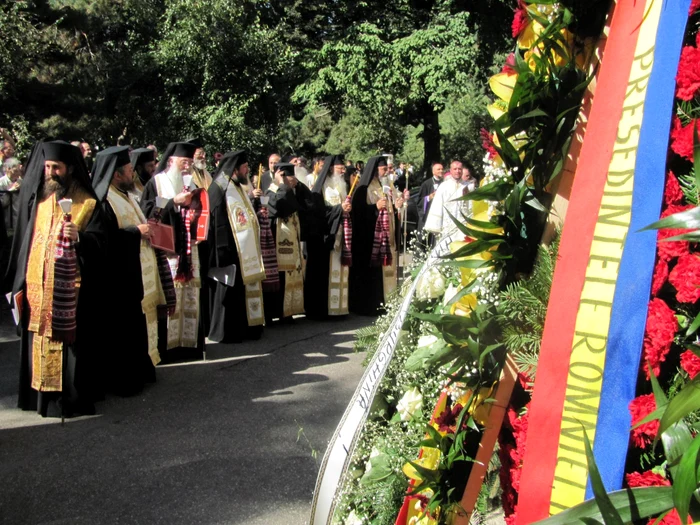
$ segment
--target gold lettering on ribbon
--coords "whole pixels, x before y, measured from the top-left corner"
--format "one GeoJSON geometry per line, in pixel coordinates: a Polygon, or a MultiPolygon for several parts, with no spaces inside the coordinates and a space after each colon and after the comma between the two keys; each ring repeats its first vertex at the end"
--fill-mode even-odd
{"type": "Polygon", "coordinates": [[[611,312],[620,262],[630,223],[636,156],[642,123],[645,98],[653,63],[654,41],[660,15],[660,2],[652,2],[649,13],[641,27],[627,88],[625,100],[606,180],[590,253],[575,327],[554,478],[550,502],[550,514],[555,514],[584,501],[588,474],[583,436],[585,431],[590,439],[594,439],[601,392],[611,312]]]}

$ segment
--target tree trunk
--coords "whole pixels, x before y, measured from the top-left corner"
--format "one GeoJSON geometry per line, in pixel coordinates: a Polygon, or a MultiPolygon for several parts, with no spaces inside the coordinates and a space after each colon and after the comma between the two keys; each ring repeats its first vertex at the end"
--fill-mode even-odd
{"type": "Polygon", "coordinates": [[[423,115],[423,128],[424,151],[423,174],[430,174],[431,163],[441,161],[441,138],[438,114],[434,107],[430,104],[426,103],[423,115]]]}

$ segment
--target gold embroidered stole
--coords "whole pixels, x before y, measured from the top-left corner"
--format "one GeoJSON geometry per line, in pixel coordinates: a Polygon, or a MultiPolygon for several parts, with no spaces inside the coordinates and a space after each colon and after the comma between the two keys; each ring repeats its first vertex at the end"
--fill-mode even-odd
{"type": "Polygon", "coordinates": [[[264,325],[264,309],[261,282],[265,277],[260,240],[260,227],[254,210],[250,201],[239,185],[228,181],[227,177],[221,176],[216,181],[225,192],[227,214],[239,257],[239,271],[246,289],[246,308],[249,326],[257,326],[264,325]]]}
{"type": "MultiPolygon", "coordinates": [[[[342,246],[344,231],[342,221],[336,234],[333,248],[329,255],[328,309],[328,315],[346,315],[349,313],[348,306],[348,298],[349,266],[343,266],[341,260],[342,246]]],[[[341,195],[338,190],[330,186],[324,186],[324,200],[328,206],[341,205],[341,195]]]]}
{"type": "MultiPolygon", "coordinates": [[[[143,290],[144,294],[141,303],[143,312],[146,318],[148,341],[148,352],[154,366],[160,362],[160,356],[158,352],[158,339],[157,306],[165,303],[165,298],[160,280],[155,253],[149,242],[141,238],[139,255],[141,267],[143,290]]],[[[145,224],[146,220],[141,210],[131,196],[110,187],[108,192],[107,199],[117,218],[119,229],[145,224]]]]}
{"type": "Polygon", "coordinates": [[[285,271],[285,283],[283,307],[283,317],[304,313],[302,259],[300,245],[300,229],[297,212],[284,219],[278,217],[276,222],[277,244],[277,256],[279,271],[285,271]]]}
{"type": "MultiPolygon", "coordinates": [[[[55,247],[63,217],[63,213],[57,203],[56,196],[52,196],[37,204],[36,216],[32,238],[32,243],[28,259],[26,276],[27,298],[30,311],[28,330],[34,333],[32,345],[32,388],[39,391],[62,391],[63,342],[52,341],[52,312],[54,283],[55,247]]],[[[73,202],[71,211],[72,221],[83,232],[92,216],[97,201],[76,184],[65,198],[71,198],[73,202]]],[[[76,288],[80,288],[80,269],[77,265],[76,288]]]]}
{"type": "MultiPolygon", "coordinates": [[[[393,187],[393,183],[389,183],[393,197],[387,199],[387,210],[389,214],[389,223],[390,227],[389,236],[390,248],[392,256],[392,264],[389,266],[382,266],[384,303],[386,303],[391,295],[395,290],[397,286],[398,270],[397,272],[398,258],[396,252],[396,247],[394,214],[393,199],[395,192],[393,187]]],[[[376,205],[377,201],[385,196],[382,185],[378,179],[374,177],[368,186],[367,197],[367,203],[376,205]]]]}

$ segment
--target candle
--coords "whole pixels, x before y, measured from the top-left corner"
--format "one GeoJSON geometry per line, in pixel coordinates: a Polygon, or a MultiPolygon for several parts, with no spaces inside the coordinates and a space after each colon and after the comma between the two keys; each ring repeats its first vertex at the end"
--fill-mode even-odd
{"type": "Polygon", "coordinates": [[[262,162],[259,166],[258,175],[257,185],[257,189],[260,189],[261,187],[261,182],[263,170],[262,169],[262,162]]]}
{"type": "Polygon", "coordinates": [[[357,183],[360,178],[360,176],[356,176],[354,180],[349,193],[348,192],[348,197],[351,197],[355,187],[357,183]]]}

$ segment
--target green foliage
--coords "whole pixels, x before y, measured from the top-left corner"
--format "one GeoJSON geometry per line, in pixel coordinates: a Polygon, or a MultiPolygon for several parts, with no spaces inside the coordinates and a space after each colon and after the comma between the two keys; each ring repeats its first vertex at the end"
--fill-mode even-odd
{"type": "Polygon", "coordinates": [[[538,257],[532,273],[528,278],[509,284],[501,294],[501,307],[497,319],[503,331],[504,342],[521,372],[525,373],[534,380],[536,372],[548,303],[560,240],[560,232],[558,232],[549,246],[540,245],[538,249],[538,257]]]}

